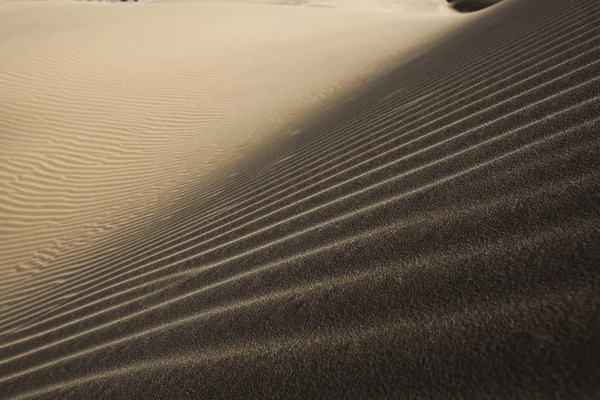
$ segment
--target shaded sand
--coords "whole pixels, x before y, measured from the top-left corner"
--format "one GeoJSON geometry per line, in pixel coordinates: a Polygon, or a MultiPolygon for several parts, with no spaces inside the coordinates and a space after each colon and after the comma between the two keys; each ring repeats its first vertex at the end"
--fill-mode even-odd
{"type": "Polygon", "coordinates": [[[483,9],[489,7],[498,3],[503,0],[446,0],[450,3],[451,7],[459,11],[466,12],[471,11],[475,11],[483,9]]]}
{"type": "MultiPolygon", "coordinates": [[[[121,197],[123,222],[92,239],[77,237],[36,269],[21,268],[8,275],[17,256],[35,248],[22,239],[1,252],[8,278],[3,282],[0,321],[0,393],[8,398],[592,398],[599,393],[600,371],[600,136],[600,3],[594,0],[517,0],[509,0],[471,16],[439,16],[411,28],[394,20],[399,12],[361,12],[354,23],[374,22],[358,35],[356,26],[335,37],[338,44],[353,31],[351,50],[362,45],[364,66],[353,70],[335,57],[319,67],[315,79],[272,67],[263,78],[243,78],[247,97],[228,75],[190,109],[180,106],[168,113],[169,105],[194,94],[195,62],[175,80],[158,55],[144,82],[157,82],[154,97],[93,84],[100,118],[90,125],[95,108],[89,105],[56,125],[57,146],[46,161],[36,153],[26,158],[28,146],[51,146],[34,116],[48,109],[48,122],[70,103],[53,92],[54,101],[39,99],[34,78],[43,71],[62,80],[60,71],[32,67],[27,80],[18,77],[32,53],[2,44],[2,74],[14,109],[2,123],[14,153],[33,165],[37,180],[54,182],[15,190],[24,211],[40,207],[39,222],[51,215],[43,196],[58,186],[60,169],[90,171],[70,160],[105,158],[113,168],[81,180],[82,196],[97,186],[121,197]],[[201,125],[189,122],[224,97],[223,113],[211,137],[199,135],[201,125]],[[306,94],[286,103],[289,88],[330,88],[336,78],[342,90],[305,103],[306,94]],[[128,125],[139,117],[149,130],[131,133],[133,148],[122,145],[115,161],[103,155],[108,143],[126,143],[128,125]],[[278,75],[289,80],[270,98],[259,82],[274,82],[278,75]],[[368,31],[389,35],[369,57],[368,31]],[[136,187],[157,184],[156,201],[136,187]],[[349,84],[362,76],[372,78],[358,88],[349,84]],[[17,139],[18,126],[37,127],[17,139]],[[132,162],[136,148],[149,164],[132,162]],[[59,165],[60,148],[69,150],[64,166],[59,165]],[[38,112],[27,113],[26,96],[38,112]],[[266,114],[279,119],[267,123],[266,114]]],[[[86,85],[96,80],[74,67],[82,76],[71,109],[85,102],[86,85]]],[[[299,13],[329,11],[337,18],[352,12],[336,8],[278,7],[299,13]]],[[[13,236],[38,213],[5,212],[14,219],[13,236]]],[[[177,4],[149,4],[139,9],[126,5],[117,10],[160,10],[181,10],[177,4]]],[[[302,50],[318,49],[323,56],[336,50],[317,38],[302,50]]],[[[30,28],[4,30],[3,37],[36,37],[30,28]]],[[[267,6],[248,6],[238,20],[240,25],[252,11],[281,13],[267,6]]],[[[43,61],[67,56],[39,46],[37,56],[43,61]]],[[[119,81],[116,66],[109,79],[97,69],[95,77],[106,86],[119,81]]],[[[68,18],[67,6],[81,14],[87,5],[62,5],[57,17],[68,18]]],[[[68,223],[80,230],[76,216],[47,231],[50,238],[68,223]]],[[[147,28],[148,43],[159,47],[162,36],[147,28]]],[[[206,12],[232,6],[190,5],[206,12]]],[[[128,78],[135,82],[145,76],[132,67],[128,78]]],[[[87,61],[87,45],[72,58],[87,61]]],[[[2,164],[5,169],[20,166],[12,157],[2,164]]],[[[163,52],[176,51],[172,41],[164,41],[163,52]]],[[[226,60],[231,52],[202,62],[226,60]]],[[[80,36],[65,33],[56,43],[80,36]]],[[[41,17],[35,27],[55,22],[41,17]]],[[[134,58],[136,44],[123,53],[134,58]]],[[[298,27],[298,43],[308,42],[298,27]]],[[[92,5],[101,13],[111,5],[92,5]]],[[[92,21],[82,31],[93,31],[92,21]]],[[[106,66],[117,59],[106,56],[106,66]]]]}

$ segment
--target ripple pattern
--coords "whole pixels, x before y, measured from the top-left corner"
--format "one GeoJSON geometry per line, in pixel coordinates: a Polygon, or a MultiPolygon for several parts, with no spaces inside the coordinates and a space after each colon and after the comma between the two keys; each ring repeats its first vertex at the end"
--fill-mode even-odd
{"type": "MultiPolygon", "coordinates": [[[[600,3],[595,0],[511,0],[486,10],[422,55],[362,89],[351,100],[291,128],[284,136],[245,155],[237,162],[217,170],[199,184],[188,183],[164,215],[136,221],[98,243],[83,243],[56,254],[38,273],[0,282],[0,393],[6,399],[39,398],[591,398],[600,391],[600,147],[600,3]]],[[[61,169],[60,165],[39,165],[39,169],[61,169]]]]}

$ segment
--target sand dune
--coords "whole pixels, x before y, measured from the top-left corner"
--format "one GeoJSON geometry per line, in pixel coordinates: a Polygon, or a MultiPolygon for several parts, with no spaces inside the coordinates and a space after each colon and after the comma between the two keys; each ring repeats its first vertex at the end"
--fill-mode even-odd
{"type": "Polygon", "coordinates": [[[0,262],[2,267],[17,268],[20,276],[44,269],[60,254],[137,219],[159,214],[166,201],[175,201],[182,185],[199,182],[218,160],[235,157],[277,127],[288,123],[337,92],[355,85],[389,60],[416,47],[457,20],[449,17],[419,18],[360,13],[344,10],[296,9],[282,7],[161,4],[141,5],[45,3],[5,4],[0,34],[3,38],[0,87],[3,97],[0,131],[2,142],[2,195],[0,213],[4,223],[0,235],[0,262]],[[415,38],[408,42],[403,38],[408,32],[415,38]]]}
{"type": "Polygon", "coordinates": [[[0,141],[0,272],[0,394],[5,398],[591,398],[599,393],[600,371],[600,272],[600,137],[600,5],[594,0],[509,0],[474,14],[453,13],[434,5],[411,11],[411,2],[354,3],[347,8],[332,0],[328,7],[270,5],[163,3],[144,4],[20,3],[0,4],[0,141]]]}

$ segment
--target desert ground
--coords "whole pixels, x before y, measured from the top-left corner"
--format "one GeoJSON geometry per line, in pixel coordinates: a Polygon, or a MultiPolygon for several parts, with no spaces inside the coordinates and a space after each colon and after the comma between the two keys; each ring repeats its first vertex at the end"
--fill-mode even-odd
{"type": "Polygon", "coordinates": [[[600,396],[600,5],[596,0],[374,0],[158,0],[134,2],[42,1],[0,1],[0,399],[197,399],[530,398],[589,399],[600,396]]]}

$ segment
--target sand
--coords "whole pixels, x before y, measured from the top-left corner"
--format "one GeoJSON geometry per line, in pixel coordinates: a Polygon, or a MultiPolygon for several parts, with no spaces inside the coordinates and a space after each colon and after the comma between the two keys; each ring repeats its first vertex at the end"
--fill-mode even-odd
{"type": "Polygon", "coordinates": [[[186,191],[181,185],[196,184],[216,166],[237,156],[267,135],[282,135],[281,129],[333,96],[342,97],[343,92],[385,68],[403,53],[421,51],[418,46],[456,23],[456,16],[422,15],[293,7],[191,4],[132,4],[28,2],[4,4],[0,32],[2,50],[0,88],[3,95],[1,135],[2,183],[0,249],[0,269],[29,274],[44,268],[60,253],[96,239],[134,219],[160,214],[160,210],[186,191]]]}
{"type": "Polygon", "coordinates": [[[322,2],[158,2],[133,4],[72,2],[7,2],[0,5],[0,316],[0,398],[589,398],[600,393],[600,272],[600,163],[599,4],[593,0],[562,1],[508,0],[473,14],[462,14],[436,2],[327,0],[322,2]]]}

